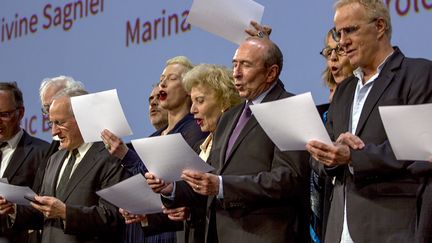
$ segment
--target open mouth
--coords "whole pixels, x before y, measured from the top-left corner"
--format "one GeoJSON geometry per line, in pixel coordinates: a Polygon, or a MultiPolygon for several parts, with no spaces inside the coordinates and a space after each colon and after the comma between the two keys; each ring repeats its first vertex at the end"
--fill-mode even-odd
{"type": "Polygon", "coordinates": [[[151,115],[154,115],[159,112],[157,109],[151,109],[150,112],[151,115]]]}
{"type": "Polygon", "coordinates": [[[243,86],[243,85],[239,83],[235,83],[235,86],[236,90],[241,90],[243,86]]]}
{"type": "Polygon", "coordinates": [[[162,101],[166,99],[167,97],[167,93],[165,91],[161,90],[159,93],[159,100],[162,101]]]}
{"type": "Polygon", "coordinates": [[[203,119],[197,118],[195,119],[198,125],[201,126],[203,122],[203,119]]]}

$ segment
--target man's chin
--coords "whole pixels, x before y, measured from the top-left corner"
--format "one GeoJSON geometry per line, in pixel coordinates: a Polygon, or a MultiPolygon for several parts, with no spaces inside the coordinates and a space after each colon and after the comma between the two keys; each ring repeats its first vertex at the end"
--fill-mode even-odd
{"type": "Polygon", "coordinates": [[[61,140],[60,141],[59,149],[67,149],[67,144],[61,140]]]}
{"type": "Polygon", "coordinates": [[[242,98],[247,98],[248,97],[248,93],[244,91],[238,91],[239,96],[242,98]]]}

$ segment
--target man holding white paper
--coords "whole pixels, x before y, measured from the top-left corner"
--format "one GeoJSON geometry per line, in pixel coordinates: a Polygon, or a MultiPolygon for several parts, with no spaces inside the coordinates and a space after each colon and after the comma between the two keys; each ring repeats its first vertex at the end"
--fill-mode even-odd
{"type": "Polygon", "coordinates": [[[384,1],[342,0],[336,2],[334,20],[335,27],[334,38],[344,50],[352,65],[357,68],[353,75],[339,85],[335,93],[328,113],[327,130],[335,144],[327,144],[317,141],[308,142],[307,148],[314,160],[328,175],[336,177],[332,198],[325,239],[326,242],[414,242],[414,234],[416,210],[416,193],[421,183],[406,170],[413,161],[397,161],[389,144],[378,110],[379,106],[391,105],[418,104],[432,102],[432,62],[424,59],[406,58],[399,49],[391,46],[391,25],[389,11],[384,1]]]}
{"type": "MultiPolygon", "coordinates": [[[[38,168],[43,162],[49,146],[46,142],[32,136],[22,129],[20,126],[25,110],[22,92],[14,82],[0,82],[0,177],[8,183],[12,185],[32,187],[36,177],[36,172],[38,168]]],[[[0,237],[3,237],[10,242],[28,242],[30,236],[27,231],[23,230],[10,229],[10,220],[4,215],[0,215],[0,237]]],[[[4,198],[4,194],[0,196],[0,214],[14,211],[13,204],[8,201],[8,197],[4,198]]]]}
{"type": "Polygon", "coordinates": [[[174,200],[165,200],[166,206],[173,207],[184,205],[193,205],[197,200],[198,194],[208,196],[208,219],[207,242],[307,242],[307,224],[306,211],[308,207],[308,179],[309,171],[307,154],[303,152],[281,152],[265,133],[252,114],[247,111],[247,103],[255,103],[266,102],[292,96],[284,90],[282,82],[278,78],[282,68],[283,57],[278,47],[268,39],[258,38],[250,38],[243,42],[237,50],[233,59],[235,86],[241,97],[245,98],[247,101],[230,109],[223,114],[214,135],[213,146],[207,162],[215,168],[212,174],[188,170],[184,171],[182,178],[190,185],[186,187],[177,183],[174,200]],[[249,116],[240,129],[238,124],[243,120],[242,116],[249,116]],[[238,133],[236,139],[231,133],[238,133]]]}
{"type": "Polygon", "coordinates": [[[83,139],[71,108],[70,97],[87,93],[86,91],[69,89],[56,94],[50,107],[49,117],[52,128],[52,136],[59,136],[61,150],[53,154],[48,161],[39,196],[35,196],[32,203],[32,207],[17,206],[14,227],[22,229],[42,229],[42,242],[117,242],[121,241],[122,221],[116,207],[108,203],[95,194],[97,190],[113,185],[126,177],[125,171],[116,158],[110,155],[106,150],[102,142],[90,143],[84,143],[83,139]]]}

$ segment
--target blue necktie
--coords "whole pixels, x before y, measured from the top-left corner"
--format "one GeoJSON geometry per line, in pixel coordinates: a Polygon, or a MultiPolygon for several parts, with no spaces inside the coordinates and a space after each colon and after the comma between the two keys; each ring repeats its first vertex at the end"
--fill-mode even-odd
{"type": "Polygon", "coordinates": [[[229,155],[230,155],[232,148],[240,133],[243,129],[247,122],[250,118],[252,114],[249,105],[252,104],[250,101],[246,103],[244,107],[241,115],[238,121],[237,120],[237,124],[230,137],[227,148],[225,158],[226,161],[229,155]]]}

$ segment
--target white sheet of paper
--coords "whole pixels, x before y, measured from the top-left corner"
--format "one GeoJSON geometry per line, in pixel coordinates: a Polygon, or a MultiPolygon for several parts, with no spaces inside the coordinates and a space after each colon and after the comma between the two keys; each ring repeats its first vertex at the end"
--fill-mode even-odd
{"type": "Polygon", "coordinates": [[[157,177],[169,182],[180,180],[181,173],[185,169],[189,169],[203,172],[207,172],[215,169],[201,159],[198,155],[187,143],[184,139],[181,134],[171,134],[169,135],[145,138],[131,141],[133,146],[148,170],[150,172],[156,175],[157,177]]]}
{"type": "Polygon", "coordinates": [[[18,186],[5,183],[1,182],[3,183],[0,183],[0,195],[2,196],[9,202],[15,203],[21,205],[30,206],[30,202],[26,199],[23,197],[25,196],[33,198],[37,194],[28,187],[26,186],[18,186]]]}
{"type": "Polygon", "coordinates": [[[188,15],[187,20],[190,24],[201,28],[206,31],[222,37],[232,42],[239,44],[248,36],[244,30],[250,26],[250,21],[253,20],[260,24],[264,11],[264,6],[261,5],[251,0],[220,0],[216,1],[212,0],[194,0],[188,15]]]}
{"type": "Polygon", "coordinates": [[[386,106],[379,107],[379,110],[384,127],[394,153],[398,160],[414,160],[425,161],[432,158],[432,104],[423,104],[421,105],[386,106]]]}
{"type": "Polygon", "coordinates": [[[131,213],[136,214],[150,214],[155,213],[162,212],[162,203],[160,198],[160,194],[154,193],[149,186],[146,181],[142,174],[137,174],[110,187],[100,190],[96,192],[99,196],[116,206],[124,209],[131,213]]]}
{"type": "Polygon", "coordinates": [[[85,143],[90,142],[102,141],[101,136],[101,132],[105,129],[107,129],[114,133],[117,137],[121,137],[131,135],[132,133],[131,129],[126,119],[117,94],[117,89],[73,97],[71,98],[71,102],[74,114],[81,133],[85,143]]]}
{"type": "Polygon", "coordinates": [[[270,102],[267,102],[255,105],[251,105],[250,107],[257,120],[266,133],[281,151],[294,150],[305,150],[306,143],[311,140],[317,140],[330,145],[332,143],[316,108],[310,92],[303,94],[270,102]]]}

